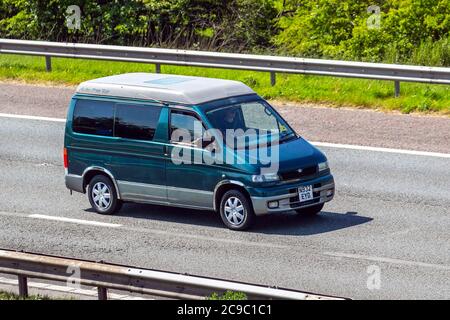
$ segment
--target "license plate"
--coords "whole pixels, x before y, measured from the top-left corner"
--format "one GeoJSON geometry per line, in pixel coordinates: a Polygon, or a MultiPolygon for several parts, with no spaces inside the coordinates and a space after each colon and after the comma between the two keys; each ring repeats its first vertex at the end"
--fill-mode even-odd
{"type": "Polygon", "coordinates": [[[312,185],[307,185],[309,186],[303,186],[299,187],[299,198],[300,202],[303,202],[308,201],[313,199],[313,194],[312,185]]]}

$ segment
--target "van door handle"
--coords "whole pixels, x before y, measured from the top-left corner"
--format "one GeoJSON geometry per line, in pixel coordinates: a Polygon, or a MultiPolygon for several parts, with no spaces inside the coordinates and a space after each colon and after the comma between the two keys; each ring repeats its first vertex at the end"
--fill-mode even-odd
{"type": "Polygon", "coordinates": [[[168,156],[168,147],[166,144],[163,149],[164,155],[164,156],[168,156]]]}

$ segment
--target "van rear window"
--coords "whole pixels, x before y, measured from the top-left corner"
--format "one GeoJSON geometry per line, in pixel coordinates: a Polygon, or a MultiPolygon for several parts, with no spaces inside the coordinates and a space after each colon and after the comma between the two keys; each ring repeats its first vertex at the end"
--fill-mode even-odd
{"type": "Polygon", "coordinates": [[[127,105],[122,105],[118,104],[116,107],[114,135],[118,137],[141,140],[145,140],[149,141],[153,139],[159,119],[161,111],[161,107],[153,106],[127,105]]]}
{"type": "Polygon", "coordinates": [[[113,114],[114,104],[109,102],[79,99],[77,102],[74,110],[73,123],[73,132],[106,136],[113,136],[113,114]]]}

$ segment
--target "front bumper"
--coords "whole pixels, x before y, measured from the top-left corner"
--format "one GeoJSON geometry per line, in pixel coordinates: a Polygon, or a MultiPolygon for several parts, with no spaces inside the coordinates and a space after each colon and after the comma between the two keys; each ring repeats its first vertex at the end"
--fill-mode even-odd
{"type": "MultiPolygon", "coordinates": [[[[319,178],[307,181],[300,181],[294,184],[286,185],[285,193],[281,195],[267,196],[251,196],[254,211],[256,215],[262,215],[293,210],[312,206],[327,202],[333,199],[335,191],[335,184],[332,175],[319,178]],[[313,199],[303,202],[299,201],[298,187],[308,185],[313,185],[313,199]],[[268,203],[273,201],[278,201],[278,207],[274,208],[269,208],[268,203]]],[[[270,195],[270,188],[263,192],[270,195]]],[[[278,187],[276,191],[280,191],[278,187]]]]}

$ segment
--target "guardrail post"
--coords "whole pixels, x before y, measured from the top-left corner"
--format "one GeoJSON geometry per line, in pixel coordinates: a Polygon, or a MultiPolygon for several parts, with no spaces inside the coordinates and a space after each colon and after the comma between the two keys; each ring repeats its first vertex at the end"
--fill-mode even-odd
{"type": "Polygon", "coordinates": [[[47,72],[51,72],[52,71],[51,58],[50,56],[45,56],[46,66],[46,70],[47,72]]]}
{"type": "Polygon", "coordinates": [[[270,76],[271,86],[275,86],[276,82],[276,73],[274,72],[270,72],[270,76]]]}
{"type": "Polygon", "coordinates": [[[28,288],[27,277],[25,276],[20,275],[18,276],[19,292],[19,296],[24,298],[27,297],[28,297],[28,288]]]}
{"type": "Polygon", "coordinates": [[[400,95],[400,81],[395,81],[395,97],[399,97],[400,95]]]}
{"type": "Polygon", "coordinates": [[[108,299],[107,294],[107,288],[103,287],[98,287],[98,300],[106,300],[108,299]]]}
{"type": "Polygon", "coordinates": [[[160,72],[161,74],[161,65],[159,64],[155,64],[155,72],[159,74],[160,72]]]}

